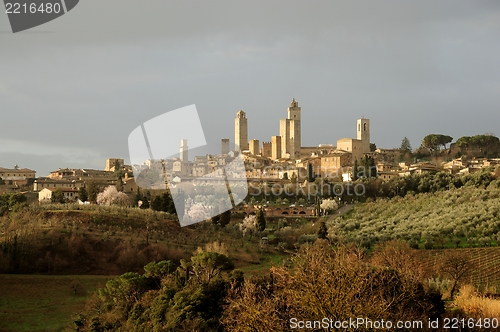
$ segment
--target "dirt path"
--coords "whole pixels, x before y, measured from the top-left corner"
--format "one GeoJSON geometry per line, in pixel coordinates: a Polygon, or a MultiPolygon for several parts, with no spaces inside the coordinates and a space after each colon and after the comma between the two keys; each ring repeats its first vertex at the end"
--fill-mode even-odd
{"type": "Polygon", "coordinates": [[[342,206],[337,210],[330,215],[329,216],[328,221],[331,221],[338,217],[343,215],[349,212],[354,208],[354,204],[347,204],[342,206]]]}

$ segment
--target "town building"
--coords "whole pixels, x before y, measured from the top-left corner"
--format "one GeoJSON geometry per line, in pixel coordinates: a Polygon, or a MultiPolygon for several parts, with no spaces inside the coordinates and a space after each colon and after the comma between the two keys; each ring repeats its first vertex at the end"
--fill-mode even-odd
{"type": "Polygon", "coordinates": [[[52,197],[54,193],[56,190],[61,191],[62,194],[65,201],[72,202],[77,200],[78,196],[78,189],[74,188],[43,188],[38,194],[38,201],[41,203],[49,203],[52,201],[52,197]]]}
{"type": "Polygon", "coordinates": [[[116,167],[118,164],[120,168],[124,166],[124,159],[120,158],[110,158],[106,160],[106,165],[104,171],[106,171],[113,172],[117,170],[116,167]]]}
{"type": "Polygon", "coordinates": [[[36,178],[36,171],[25,168],[20,168],[16,166],[15,168],[9,169],[11,168],[6,168],[0,167],[0,178],[5,181],[23,181],[36,178]]]}

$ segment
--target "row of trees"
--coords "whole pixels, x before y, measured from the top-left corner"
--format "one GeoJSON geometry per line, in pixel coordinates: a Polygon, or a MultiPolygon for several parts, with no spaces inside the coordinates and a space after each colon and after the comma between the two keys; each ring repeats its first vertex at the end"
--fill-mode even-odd
{"type": "Polygon", "coordinates": [[[373,244],[391,239],[403,239],[416,247],[433,248],[454,247],[487,246],[500,244],[500,222],[498,218],[500,214],[499,204],[500,190],[500,180],[495,180],[486,187],[476,188],[476,180],[480,180],[480,175],[475,180],[471,179],[472,184],[458,189],[442,190],[440,186],[447,186],[446,181],[440,182],[444,178],[438,177],[431,181],[427,176],[420,186],[423,191],[425,186],[429,186],[424,190],[434,190],[426,193],[414,194],[410,192],[404,193],[408,188],[402,188],[402,193],[396,193],[397,188],[393,188],[390,194],[395,196],[391,199],[379,198],[375,201],[357,206],[354,212],[341,218],[330,224],[330,233],[340,239],[347,237],[349,241],[353,241],[369,249],[373,244]]]}
{"type": "Polygon", "coordinates": [[[497,157],[500,155],[500,139],[492,135],[485,134],[487,135],[478,135],[470,137],[466,136],[459,138],[456,142],[457,147],[460,149],[460,154],[464,156],[497,157]]]}
{"type": "Polygon", "coordinates": [[[429,193],[463,187],[488,187],[494,181],[496,181],[496,175],[492,174],[492,169],[488,167],[478,172],[461,176],[455,176],[445,172],[414,174],[407,176],[394,178],[388,181],[383,182],[379,180],[366,181],[366,193],[365,198],[391,198],[397,196],[403,197],[409,194],[429,193]]]}
{"type": "Polygon", "coordinates": [[[150,208],[155,211],[160,211],[167,212],[173,214],[177,213],[176,212],[174,202],[170,194],[166,192],[162,194],[157,196],[156,196],[152,199],[150,208]]]}
{"type": "MultiPolygon", "coordinates": [[[[500,139],[492,134],[481,134],[483,135],[467,136],[460,137],[455,143],[456,146],[459,150],[456,156],[485,157],[489,158],[500,157],[500,139]]],[[[418,156],[422,155],[422,149],[429,151],[433,155],[439,155],[440,152],[447,149],[452,150],[453,144],[448,147],[453,139],[451,136],[440,134],[429,134],[423,138],[420,147],[416,152],[418,156]]],[[[412,149],[409,139],[404,137],[399,148],[400,154],[400,160],[411,159],[414,152],[412,149]]]]}
{"type": "Polygon", "coordinates": [[[355,159],[351,176],[352,181],[355,181],[359,179],[366,178],[377,178],[377,169],[375,163],[374,157],[368,155],[364,155],[361,159],[359,163],[357,159],[355,159]]]}

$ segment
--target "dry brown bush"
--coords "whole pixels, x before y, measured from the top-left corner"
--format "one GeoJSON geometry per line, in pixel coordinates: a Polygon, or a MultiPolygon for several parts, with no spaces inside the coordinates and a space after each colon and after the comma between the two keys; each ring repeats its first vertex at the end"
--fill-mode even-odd
{"type": "Polygon", "coordinates": [[[416,278],[401,271],[374,266],[366,262],[361,251],[355,247],[340,246],[336,249],[332,248],[327,241],[319,240],[313,245],[302,247],[298,254],[291,259],[290,267],[272,267],[271,272],[271,282],[265,283],[246,282],[241,289],[235,288],[231,290],[223,322],[230,331],[243,331],[254,330],[258,326],[260,330],[279,331],[288,330],[289,318],[320,320],[325,317],[335,320],[345,320],[354,317],[366,317],[372,320],[422,319],[439,315],[443,308],[440,294],[428,292],[416,278]]]}
{"type": "Polygon", "coordinates": [[[489,298],[481,295],[477,293],[475,287],[471,285],[467,284],[462,286],[458,295],[455,297],[454,304],[461,309],[464,313],[470,317],[479,318],[489,318],[500,317],[500,300],[496,299],[489,298]]]}

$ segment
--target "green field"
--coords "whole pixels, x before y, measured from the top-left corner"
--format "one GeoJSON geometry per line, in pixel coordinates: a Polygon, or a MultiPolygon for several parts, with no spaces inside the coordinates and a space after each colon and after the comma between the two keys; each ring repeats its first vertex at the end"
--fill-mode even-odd
{"type": "Polygon", "coordinates": [[[57,276],[35,275],[0,275],[0,332],[45,331],[62,331],[70,327],[75,314],[83,308],[85,299],[91,292],[104,285],[106,281],[113,277],[107,276],[57,276]]]}

